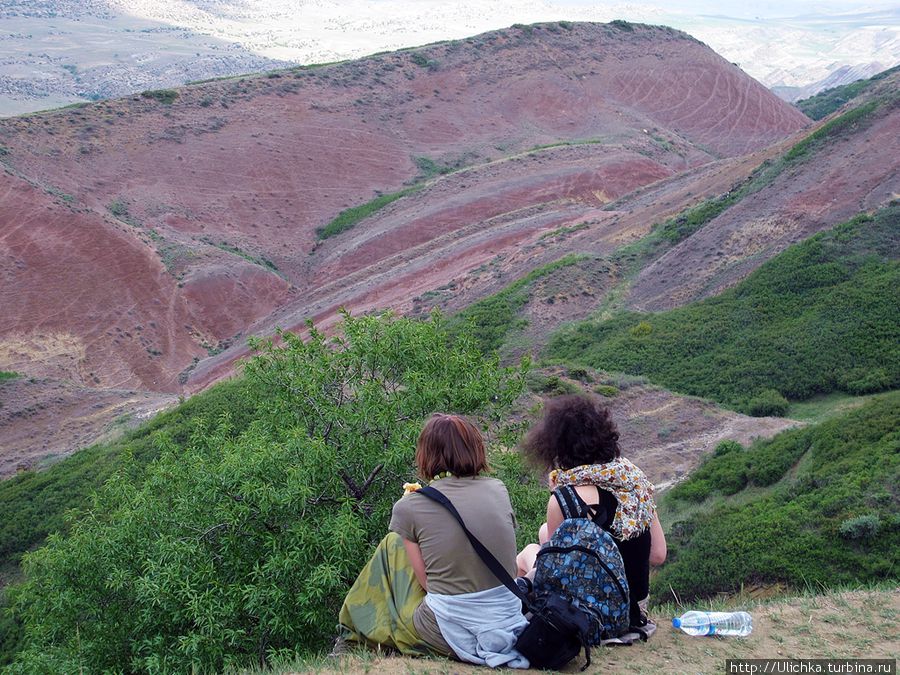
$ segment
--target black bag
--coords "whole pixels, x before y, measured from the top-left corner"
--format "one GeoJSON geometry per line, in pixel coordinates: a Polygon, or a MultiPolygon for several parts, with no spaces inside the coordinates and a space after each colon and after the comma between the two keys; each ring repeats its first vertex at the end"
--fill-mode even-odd
{"type": "Polygon", "coordinates": [[[547,594],[536,600],[529,598],[517,584],[496,558],[468,529],[455,507],[441,492],[430,486],[420,488],[417,492],[444,506],[459,523],[478,555],[500,582],[521,600],[529,618],[529,623],[517,639],[515,649],[528,659],[531,667],[541,669],[560,669],[570,662],[584,647],[586,658],[582,671],[591,664],[588,637],[597,618],[572,603],[570,599],[558,594],[547,594]]]}
{"type": "Polygon", "coordinates": [[[590,616],[561,595],[548,595],[541,598],[540,605],[534,603],[531,607],[531,618],[528,625],[520,635],[515,646],[518,651],[529,660],[530,666],[534,668],[558,670],[577,657],[582,648],[586,649],[587,662],[582,670],[591,663],[587,638],[591,628],[590,616]]]}

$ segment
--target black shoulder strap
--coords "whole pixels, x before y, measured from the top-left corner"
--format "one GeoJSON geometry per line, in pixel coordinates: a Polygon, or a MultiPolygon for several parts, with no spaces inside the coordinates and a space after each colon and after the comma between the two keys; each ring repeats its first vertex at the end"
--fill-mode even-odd
{"type": "Polygon", "coordinates": [[[564,519],[573,518],[588,518],[598,525],[602,527],[606,519],[606,509],[599,504],[595,505],[587,505],[572,485],[567,485],[554,490],[553,494],[560,506],[564,519]]]}
{"type": "Polygon", "coordinates": [[[528,605],[528,599],[524,592],[518,587],[510,575],[496,558],[468,529],[455,507],[445,495],[431,486],[425,486],[416,491],[421,494],[445,507],[458,522],[480,558],[503,585],[516,595],[522,602],[528,605]]]}

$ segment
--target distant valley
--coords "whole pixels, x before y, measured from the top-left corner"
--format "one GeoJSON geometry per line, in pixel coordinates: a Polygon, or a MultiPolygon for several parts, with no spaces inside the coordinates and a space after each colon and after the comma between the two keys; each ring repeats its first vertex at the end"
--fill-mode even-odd
{"type": "Polygon", "coordinates": [[[88,100],[117,97],[146,90],[179,86],[191,81],[250,73],[289,65],[331,62],[448,39],[456,39],[509,25],[564,20],[606,22],[616,19],[666,25],[689,32],[790,102],[816,93],[821,90],[871,75],[900,63],[900,15],[895,8],[837,12],[824,6],[816,13],[780,18],[741,16],[714,15],[711,11],[690,13],[649,3],[599,6],[566,0],[493,3],[476,0],[450,4],[429,0],[412,4],[368,0],[349,7],[339,2],[296,3],[256,0],[236,6],[225,2],[137,2],[117,0],[93,0],[87,2],[3,0],[0,6],[0,115],[13,115],[88,100]]]}

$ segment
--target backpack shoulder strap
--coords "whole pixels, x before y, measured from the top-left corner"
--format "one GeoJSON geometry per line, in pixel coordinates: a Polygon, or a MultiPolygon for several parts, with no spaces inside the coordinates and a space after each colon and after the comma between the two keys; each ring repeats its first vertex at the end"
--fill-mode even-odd
{"type": "Polygon", "coordinates": [[[596,505],[587,505],[572,485],[567,485],[554,490],[553,494],[560,506],[564,519],[575,518],[586,518],[591,520],[601,527],[606,518],[606,511],[599,503],[596,505]]]}
{"type": "Polygon", "coordinates": [[[587,508],[583,501],[571,485],[567,485],[553,490],[553,494],[560,506],[564,519],[587,517],[587,508]]]}

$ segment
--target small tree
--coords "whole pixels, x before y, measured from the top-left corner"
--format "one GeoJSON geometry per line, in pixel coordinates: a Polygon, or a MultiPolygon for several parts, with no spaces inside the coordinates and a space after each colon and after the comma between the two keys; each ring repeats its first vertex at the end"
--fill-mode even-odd
{"type": "Polygon", "coordinates": [[[333,634],[342,597],[385,530],[393,502],[401,495],[401,483],[413,477],[414,444],[424,418],[433,411],[451,411],[495,419],[523,390],[525,365],[517,371],[500,368],[495,358],[485,358],[466,334],[450,340],[439,315],[426,322],[388,317],[345,318],[341,337],[329,339],[310,326],[308,339],[282,332],[280,346],[270,341],[254,341],[258,354],[246,364],[245,375],[261,385],[257,419],[237,434],[227,418],[198,421],[189,447],[181,448],[160,436],[162,455],[139,484],[121,476],[110,481],[94,499],[93,508],[73,519],[68,535],[50,537],[46,545],[25,559],[26,581],[16,594],[17,613],[25,620],[27,644],[13,668],[25,672],[65,672],[119,670],[186,672],[193,669],[221,671],[323,647],[333,634]]]}

